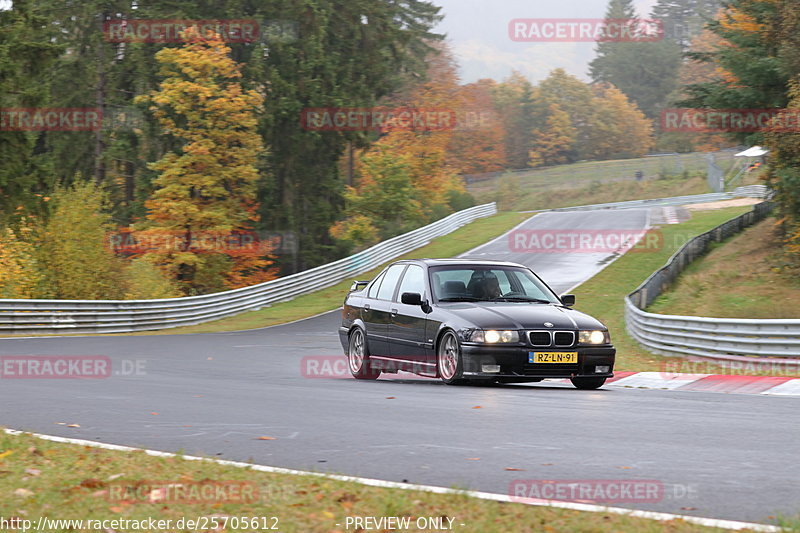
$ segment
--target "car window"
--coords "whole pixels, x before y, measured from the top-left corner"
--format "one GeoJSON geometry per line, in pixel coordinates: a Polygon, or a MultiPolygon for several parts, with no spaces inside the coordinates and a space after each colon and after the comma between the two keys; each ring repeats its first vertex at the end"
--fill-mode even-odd
{"type": "Polygon", "coordinates": [[[544,299],[552,299],[550,295],[553,294],[535,281],[535,278],[529,275],[524,275],[520,272],[508,272],[516,282],[521,290],[521,292],[530,297],[544,299]]]}
{"type": "Polygon", "coordinates": [[[550,302],[557,303],[558,299],[544,284],[529,271],[521,268],[476,266],[435,267],[431,269],[432,289],[437,300],[446,299],[492,300],[501,297],[517,299],[544,300],[550,302]]]}
{"type": "Polygon", "coordinates": [[[398,300],[403,293],[418,293],[421,295],[425,293],[425,288],[424,269],[417,265],[409,265],[409,266],[404,275],[398,293],[398,300]]]}
{"type": "Polygon", "coordinates": [[[377,299],[391,300],[398,282],[403,271],[406,267],[405,263],[392,266],[387,270],[377,295],[377,299]]]}
{"type": "Polygon", "coordinates": [[[512,291],[512,287],[509,278],[509,272],[504,270],[496,270],[492,272],[494,272],[498,280],[500,288],[502,295],[512,291]]]}
{"type": "Polygon", "coordinates": [[[384,272],[373,282],[368,292],[368,297],[373,298],[377,297],[378,289],[379,289],[384,276],[386,272],[384,272]]]}

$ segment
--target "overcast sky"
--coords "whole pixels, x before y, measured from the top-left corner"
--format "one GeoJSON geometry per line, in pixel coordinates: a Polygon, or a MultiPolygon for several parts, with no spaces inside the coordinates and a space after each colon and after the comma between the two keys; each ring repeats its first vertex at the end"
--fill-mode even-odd
{"type": "MultiPolygon", "coordinates": [[[[608,0],[432,0],[434,4],[441,6],[444,19],[435,31],[445,34],[459,64],[462,81],[468,83],[481,78],[492,78],[499,81],[507,77],[513,69],[520,71],[534,83],[546,77],[551,70],[560,67],[584,80],[588,80],[588,63],[594,58],[596,45],[592,43],[524,43],[511,41],[508,32],[508,22],[517,18],[603,18],[607,7],[608,0]]],[[[655,0],[634,0],[638,15],[646,19],[655,0]]]]}

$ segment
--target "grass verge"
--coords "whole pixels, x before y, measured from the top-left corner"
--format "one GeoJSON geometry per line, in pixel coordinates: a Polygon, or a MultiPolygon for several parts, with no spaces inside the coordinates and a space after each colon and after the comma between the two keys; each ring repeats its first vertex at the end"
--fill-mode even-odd
{"type": "Polygon", "coordinates": [[[735,318],[800,318],[800,280],[795,273],[779,267],[784,260],[781,256],[781,238],[774,218],[769,218],[721,243],[714,243],[707,255],[689,265],[673,286],[656,300],[647,310],[655,313],[735,318]]]}
{"type": "Polygon", "coordinates": [[[632,251],[622,256],[598,274],[580,286],[574,291],[577,297],[577,304],[576,308],[593,316],[604,322],[612,332],[612,339],[617,349],[616,371],[664,371],[665,362],[674,359],[660,356],[647,351],[626,333],[624,317],[624,297],[632,291],[653,272],[662,266],[675,251],[691,238],[751,209],[751,207],[733,207],[711,211],[695,211],[691,220],[680,224],[666,225],[656,230],[661,233],[663,246],[656,250],[632,251]]]}
{"type": "MultiPolygon", "coordinates": [[[[56,443],[25,435],[9,435],[0,431],[0,492],[4,519],[27,519],[36,524],[40,517],[56,520],[171,520],[169,527],[143,528],[152,531],[192,531],[189,527],[176,527],[179,519],[206,520],[208,525],[196,530],[213,530],[212,519],[229,521],[223,530],[267,530],[260,521],[258,527],[242,527],[241,517],[264,517],[267,526],[276,526],[280,532],[338,532],[358,530],[346,527],[346,517],[408,517],[415,521],[418,517],[453,518],[452,530],[468,533],[547,532],[660,532],[679,533],[724,531],[678,520],[662,522],[603,512],[594,513],[474,499],[464,494],[436,494],[422,491],[380,488],[318,477],[270,473],[174,457],[154,457],[141,452],[112,451],[79,445],[56,443]],[[168,483],[183,484],[183,493],[175,486],[168,492],[161,492],[152,485],[163,486],[168,483]],[[234,486],[239,489],[239,495],[232,499],[234,486]],[[214,488],[209,497],[204,487],[214,488]],[[228,486],[221,492],[215,489],[228,486]]],[[[46,531],[91,530],[83,527],[47,524],[46,531]]],[[[91,528],[101,531],[131,531],[133,527],[91,528]]],[[[508,480],[538,475],[510,472],[508,480]]],[[[433,531],[412,527],[408,530],[433,531]]]]}

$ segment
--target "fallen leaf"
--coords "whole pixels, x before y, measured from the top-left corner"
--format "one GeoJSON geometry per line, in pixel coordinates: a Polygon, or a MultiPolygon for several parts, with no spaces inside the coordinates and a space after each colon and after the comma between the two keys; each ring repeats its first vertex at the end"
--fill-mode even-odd
{"type": "Polygon", "coordinates": [[[616,468],[621,469],[633,469],[633,467],[629,466],[619,466],[616,468]]]}
{"type": "Polygon", "coordinates": [[[19,488],[14,491],[14,495],[21,497],[28,497],[33,495],[34,493],[31,491],[27,489],[23,488],[19,488]]]}
{"type": "Polygon", "coordinates": [[[695,510],[698,508],[694,507],[687,506],[685,507],[681,507],[681,510],[695,510]]]}
{"type": "Polygon", "coordinates": [[[86,488],[93,488],[91,489],[103,487],[105,483],[98,479],[94,478],[89,478],[81,481],[79,485],[86,488]]]}
{"type": "Polygon", "coordinates": [[[396,399],[396,397],[392,396],[388,396],[390,397],[386,397],[385,399],[396,399]]]}
{"type": "Polygon", "coordinates": [[[511,467],[507,467],[506,466],[505,471],[524,471],[524,469],[511,467]]]}
{"type": "Polygon", "coordinates": [[[157,412],[150,412],[150,415],[153,415],[156,416],[160,414],[157,412]]]}
{"type": "Polygon", "coordinates": [[[112,513],[119,514],[123,512],[125,508],[117,506],[111,506],[113,507],[109,507],[109,509],[112,513]]]}
{"type": "Polygon", "coordinates": [[[32,476],[37,476],[41,474],[41,470],[33,468],[27,468],[23,471],[26,473],[32,476]]]}
{"type": "Polygon", "coordinates": [[[466,460],[473,461],[477,461],[481,459],[479,458],[467,458],[466,460]]]}
{"type": "Polygon", "coordinates": [[[73,428],[77,428],[82,427],[78,424],[68,424],[67,427],[73,428]]]}
{"type": "Polygon", "coordinates": [[[14,450],[10,450],[0,453],[0,459],[2,459],[14,453],[14,450]]]}
{"type": "Polygon", "coordinates": [[[66,423],[62,422],[55,422],[56,425],[66,425],[66,423]]]}
{"type": "Polygon", "coordinates": [[[276,438],[274,437],[265,436],[261,436],[256,439],[258,440],[276,440],[276,438]]]}
{"type": "Polygon", "coordinates": [[[213,360],[213,357],[208,357],[207,360],[213,360]]]}
{"type": "Polygon", "coordinates": [[[112,481],[121,477],[125,474],[121,473],[118,473],[110,476],[106,479],[109,481],[112,481]]]}
{"type": "Polygon", "coordinates": [[[472,409],[480,409],[483,407],[481,406],[476,406],[472,407],[472,409]]]}
{"type": "Polygon", "coordinates": [[[43,455],[41,451],[35,447],[30,447],[26,450],[30,453],[36,455],[41,456],[43,455]]]}
{"type": "Polygon", "coordinates": [[[541,463],[542,466],[550,466],[554,465],[554,463],[541,463]]]}
{"type": "Polygon", "coordinates": [[[104,496],[109,492],[105,490],[98,490],[91,494],[91,496],[96,498],[104,496]]]}

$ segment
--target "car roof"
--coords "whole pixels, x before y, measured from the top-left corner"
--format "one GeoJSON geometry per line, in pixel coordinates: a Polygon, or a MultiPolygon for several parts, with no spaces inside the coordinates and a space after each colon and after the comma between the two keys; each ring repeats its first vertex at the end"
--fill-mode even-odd
{"type": "Polygon", "coordinates": [[[398,261],[397,263],[412,263],[423,264],[429,266],[453,266],[457,265],[470,266],[504,266],[528,268],[523,265],[516,263],[503,261],[485,260],[477,260],[462,258],[423,258],[419,259],[410,259],[398,261]]]}

